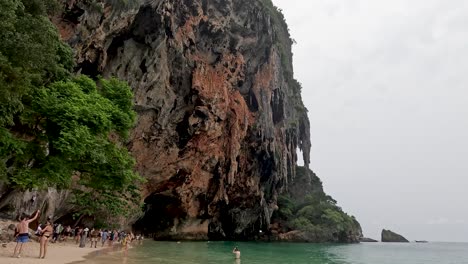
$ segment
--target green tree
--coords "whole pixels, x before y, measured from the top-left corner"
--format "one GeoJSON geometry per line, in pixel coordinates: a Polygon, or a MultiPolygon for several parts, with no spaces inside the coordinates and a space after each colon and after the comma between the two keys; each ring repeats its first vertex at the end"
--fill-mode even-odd
{"type": "Polygon", "coordinates": [[[61,41],[56,28],[48,19],[47,14],[57,8],[55,0],[0,0],[0,97],[0,181],[6,183],[9,188],[20,189],[53,187],[72,189],[74,193],[74,203],[86,209],[85,213],[92,214],[105,210],[113,214],[126,214],[139,203],[138,186],[141,179],[133,170],[134,162],[124,145],[129,132],[135,121],[136,115],[132,108],[132,95],[129,85],[114,78],[108,80],[100,79],[98,83],[85,76],[72,77],[71,73],[73,66],[73,60],[71,48],[61,41]]]}
{"type": "Polygon", "coordinates": [[[73,66],[72,53],[71,49],[60,40],[57,30],[45,15],[46,8],[44,4],[35,4],[43,1],[0,0],[0,86],[2,90],[0,94],[0,126],[12,125],[14,116],[24,109],[23,97],[36,87],[54,80],[61,79],[68,75],[73,66]]]}
{"type": "Polygon", "coordinates": [[[296,172],[296,176],[297,184],[302,184],[305,177],[310,177],[310,186],[301,186],[301,188],[307,188],[305,191],[305,196],[296,196],[286,193],[279,196],[277,202],[279,209],[274,213],[273,220],[278,220],[286,227],[285,230],[289,230],[293,229],[308,232],[317,238],[325,238],[329,241],[337,238],[341,241],[346,241],[346,237],[351,233],[355,233],[360,232],[360,226],[354,217],[348,215],[338,206],[336,201],[330,196],[324,193],[320,179],[312,172],[306,173],[309,169],[304,167],[297,167],[296,172]]]}

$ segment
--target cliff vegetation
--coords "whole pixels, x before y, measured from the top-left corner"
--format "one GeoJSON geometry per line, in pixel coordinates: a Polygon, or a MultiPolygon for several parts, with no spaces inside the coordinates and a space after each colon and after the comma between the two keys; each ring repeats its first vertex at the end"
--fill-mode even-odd
{"type": "MultiPolygon", "coordinates": [[[[61,41],[56,27],[50,22],[47,12],[53,12],[58,5],[53,1],[27,0],[0,0],[0,85],[2,89],[0,95],[0,212],[7,216],[15,216],[14,203],[8,199],[10,193],[31,190],[46,190],[51,187],[70,191],[70,195],[67,199],[69,210],[79,216],[125,215],[141,201],[136,184],[142,179],[133,171],[135,162],[123,144],[135,122],[136,115],[132,108],[132,92],[126,83],[113,78],[93,80],[83,75],[72,75],[74,64],[71,47],[61,41]]],[[[32,205],[47,211],[48,203],[32,205]]]]}
{"type": "Polygon", "coordinates": [[[360,225],[354,217],[347,214],[338,206],[336,201],[330,196],[324,193],[321,180],[312,171],[304,167],[298,167],[296,170],[296,177],[294,183],[291,184],[289,191],[283,194],[278,197],[278,209],[273,216],[272,222],[274,222],[275,231],[284,234],[278,238],[284,237],[288,240],[330,242],[358,242],[362,234],[360,225]]]}

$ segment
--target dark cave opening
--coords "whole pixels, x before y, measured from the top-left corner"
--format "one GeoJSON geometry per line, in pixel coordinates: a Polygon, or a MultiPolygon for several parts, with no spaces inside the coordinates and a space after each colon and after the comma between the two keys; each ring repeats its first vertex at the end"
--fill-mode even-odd
{"type": "Polygon", "coordinates": [[[158,239],[170,238],[167,232],[174,224],[174,219],[181,219],[185,218],[186,214],[181,208],[180,201],[176,197],[166,194],[156,193],[146,198],[144,207],[145,215],[134,223],[133,228],[136,232],[141,233],[147,236],[154,237],[157,233],[158,239]]]}
{"type": "Polygon", "coordinates": [[[248,106],[250,111],[253,112],[257,112],[259,108],[259,104],[255,94],[254,94],[253,90],[249,90],[248,99],[248,106]]]}
{"type": "Polygon", "coordinates": [[[274,124],[278,124],[279,122],[283,121],[284,117],[284,101],[283,96],[278,88],[273,91],[272,97],[271,104],[273,119],[274,124]]]}
{"type": "Polygon", "coordinates": [[[74,24],[78,24],[79,23],[79,19],[85,12],[85,10],[78,7],[79,6],[73,5],[71,9],[66,9],[63,14],[63,19],[68,21],[74,24]]]}
{"type": "Polygon", "coordinates": [[[98,63],[99,60],[98,59],[94,62],[93,62],[86,60],[79,64],[78,64],[77,68],[80,73],[84,75],[87,75],[94,79],[95,79],[101,74],[99,70],[98,63]]]}
{"type": "MultiPolygon", "coordinates": [[[[122,35],[115,36],[112,40],[112,41],[107,50],[107,57],[110,59],[116,58],[118,54],[119,48],[123,48],[124,46],[124,42],[129,39],[131,38],[131,36],[127,34],[120,34],[122,35]]],[[[123,50],[119,51],[122,52],[123,52],[123,50]]]]}
{"type": "MultiPolygon", "coordinates": [[[[213,221],[209,224],[208,233],[209,240],[218,241],[228,240],[241,241],[258,240],[259,232],[265,224],[264,225],[260,211],[251,211],[247,214],[252,214],[258,216],[257,220],[252,222],[246,218],[244,216],[243,210],[238,207],[226,204],[225,202],[220,202],[218,205],[220,212],[219,217],[217,221],[213,221]],[[239,233],[238,230],[239,226],[244,226],[243,230],[239,233]],[[245,221],[251,222],[245,226],[245,221]]],[[[240,200],[233,202],[237,204],[242,203],[240,200]]],[[[249,207],[248,205],[244,204],[244,206],[249,207]]]]}
{"type": "Polygon", "coordinates": [[[189,124],[189,119],[191,115],[188,111],[185,115],[183,120],[177,124],[176,129],[177,135],[178,133],[179,139],[177,145],[179,149],[183,149],[187,144],[190,140],[192,136],[189,130],[190,125],[189,124]]]}

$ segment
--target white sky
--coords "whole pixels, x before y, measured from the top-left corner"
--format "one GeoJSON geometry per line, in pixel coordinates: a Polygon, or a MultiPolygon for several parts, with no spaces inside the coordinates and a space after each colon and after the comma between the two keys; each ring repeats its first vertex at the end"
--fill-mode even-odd
{"type": "Polygon", "coordinates": [[[468,0],[273,0],[286,16],[292,36],[298,43],[293,47],[295,76],[303,85],[303,99],[308,109],[311,123],[312,147],[311,167],[324,182],[325,190],[334,197],[347,212],[356,216],[362,226],[366,236],[379,239],[381,228],[392,229],[411,240],[452,241],[468,241],[468,114],[468,0]]]}

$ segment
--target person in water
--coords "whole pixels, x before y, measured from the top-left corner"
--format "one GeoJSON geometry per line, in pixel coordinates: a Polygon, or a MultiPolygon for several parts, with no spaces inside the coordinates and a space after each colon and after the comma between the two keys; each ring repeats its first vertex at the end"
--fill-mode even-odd
{"type": "Polygon", "coordinates": [[[48,217],[46,225],[42,230],[41,232],[40,245],[40,253],[39,258],[40,258],[44,259],[46,255],[47,251],[48,242],[53,233],[53,229],[52,224],[50,217],[49,219],[48,217]]]}
{"type": "Polygon", "coordinates": [[[27,219],[26,215],[24,213],[20,218],[20,223],[18,223],[15,230],[16,232],[16,239],[17,243],[15,247],[13,257],[15,257],[15,256],[20,259],[23,246],[23,244],[28,242],[29,240],[29,224],[35,220],[36,220],[39,214],[39,210],[37,210],[35,215],[32,219],[27,219]],[[16,254],[18,250],[18,255],[16,255],[16,254]]]}
{"type": "Polygon", "coordinates": [[[232,253],[235,254],[235,259],[240,259],[240,255],[241,255],[240,251],[237,246],[233,249],[232,253]]]}

